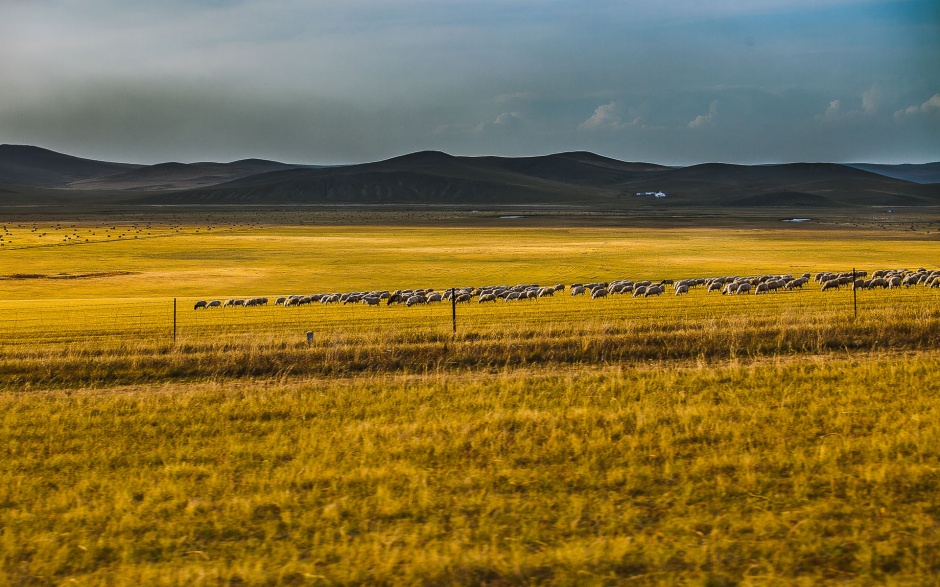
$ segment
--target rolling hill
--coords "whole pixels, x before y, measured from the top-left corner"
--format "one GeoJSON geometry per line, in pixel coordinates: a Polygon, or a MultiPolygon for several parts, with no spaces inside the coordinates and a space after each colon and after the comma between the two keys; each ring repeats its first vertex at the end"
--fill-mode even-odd
{"type": "Polygon", "coordinates": [[[919,183],[929,184],[930,183],[940,183],[940,162],[932,162],[934,163],[916,164],[904,164],[892,165],[878,164],[856,163],[848,164],[849,166],[880,174],[889,177],[919,183]]]}
{"type": "Polygon", "coordinates": [[[371,163],[332,167],[301,166],[250,158],[229,163],[164,163],[150,166],[87,160],[28,146],[0,145],[0,204],[114,202],[123,206],[154,205],[234,206],[243,205],[403,205],[448,206],[550,205],[590,209],[640,209],[682,206],[748,208],[762,207],[811,208],[926,206],[940,206],[940,183],[916,183],[887,175],[901,167],[907,176],[929,177],[937,163],[918,166],[873,166],[886,172],[880,174],[853,164],[805,163],[754,166],[711,163],[675,168],[648,163],[626,162],[586,152],[572,152],[530,157],[456,156],[436,151],[422,151],[371,163]]]}
{"type": "Polygon", "coordinates": [[[528,158],[459,157],[437,152],[421,152],[374,163],[326,169],[286,170],[266,173],[201,189],[154,195],[128,201],[151,204],[280,204],[284,205],[333,204],[383,205],[388,204],[461,205],[495,204],[518,205],[549,204],[608,209],[656,206],[701,206],[740,207],[766,206],[811,207],[940,205],[940,186],[917,184],[838,164],[796,164],[749,166],[721,164],[705,164],[675,169],[651,164],[621,162],[585,153],[566,153],[528,158]],[[667,197],[651,198],[637,194],[664,192],[667,197]]]}
{"type": "Polygon", "coordinates": [[[247,159],[226,163],[205,162],[193,163],[182,163],[170,162],[151,165],[106,162],[80,158],[33,146],[17,145],[0,145],[0,185],[26,187],[82,190],[135,191],[160,191],[189,189],[214,185],[270,171],[309,167],[259,159],[247,159]]]}
{"type": "Polygon", "coordinates": [[[79,158],[32,146],[2,144],[0,148],[0,184],[43,188],[64,187],[73,182],[135,170],[142,166],[132,164],[105,162],[79,158]]]}
{"type": "Polygon", "coordinates": [[[250,159],[227,163],[165,163],[142,167],[121,173],[72,182],[68,184],[69,188],[89,190],[111,190],[156,191],[188,189],[214,185],[271,171],[297,168],[299,166],[257,159],[250,159]]]}

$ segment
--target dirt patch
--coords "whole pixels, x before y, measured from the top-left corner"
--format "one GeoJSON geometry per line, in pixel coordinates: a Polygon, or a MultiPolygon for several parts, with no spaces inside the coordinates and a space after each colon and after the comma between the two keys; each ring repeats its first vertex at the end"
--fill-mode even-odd
{"type": "Polygon", "coordinates": [[[5,276],[0,276],[0,280],[16,280],[39,279],[88,279],[132,275],[136,272],[124,271],[109,271],[107,272],[99,272],[72,274],[62,273],[53,275],[39,274],[13,274],[5,276]]]}

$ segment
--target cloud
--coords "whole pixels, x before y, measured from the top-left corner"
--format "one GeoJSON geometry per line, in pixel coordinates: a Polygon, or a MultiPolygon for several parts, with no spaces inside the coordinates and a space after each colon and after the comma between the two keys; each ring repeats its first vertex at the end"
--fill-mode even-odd
{"type": "Polygon", "coordinates": [[[872,115],[877,112],[881,102],[881,93],[879,88],[873,85],[870,89],[865,91],[862,95],[862,112],[868,115],[872,115]]]}
{"type": "Polygon", "coordinates": [[[496,117],[492,122],[480,122],[469,129],[468,133],[475,136],[481,135],[489,129],[504,128],[510,128],[523,120],[520,112],[503,112],[496,117]]]}
{"type": "Polygon", "coordinates": [[[829,105],[824,113],[820,118],[824,120],[830,121],[834,121],[842,118],[843,114],[841,108],[841,102],[838,98],[830,102],[829,105]]]}
{"type": "Polygon", "coordinates": [[[717,108],[718,102],[713,100],[710,105],[708,114],[696,116],[693,120],[688,123],[687,127],[690,129],[698,129],[710,125],[714,120],[717,114],[717,108]]]}
{"type": "Polygon", "coordinates": [[[597,107],[592,116],[580,124],[577,129],[582,131],[601,130],[620,130],[626,127],[619,114],[619,108],[616,102],[612,102],[597,107]]]}
{"type": "Polygon", "coordinates": [[[851,110],[845,110],[840,99],[831,100],[824,114],[816,116],[816,120],[831,122],[836,122],[851,119],[875,116],[878,112],[882,102],[882,92],[877,85],[873,85],[872,87],[864,91],[861,96],[859,109],[851,110]]]}
{"type": "Polygon", "coordinates": [[[920,114],[928,114],[934,112],[940,112],[940,93],[936,93],[926,101],[919,105],[914,105],[905,109],[899,110],[894,113],[894,118],[899,119],[920,114]]]}
{"type": "Polygon", "coordinates": [[[647,2],[640,0],[600,0],[588,9],[565,0],[343,0],[168,0],[156,3],[139,0],[0,0],[1,140],[37,144],[83,156],[130,158],[139,162],[264,157],[318,164],[370,160],[421,149],[516,155],[585,148],[615,156],[672,163],[718,159],[728,161],[832,159],[852,160],[861,145],[873,145],[867,159],[938,159],[940,134],[919,124],[892,124],[891,114],[937,118],[936,104],[922,101],[940,90],[940,70],[933,66],[940,22],[916,16],[935,13],[936,0],[738,0],[647,2]],[[884,126],[899,134],[888,143],[884,126]]]}
{"type": "Polygon", "coordinates": [[[503,125],[510,124],[515,121],[519,120],[520,116],[518,112],[504,112],[497,116],[497,117],[493,123],[495,125],[503,125]]]}

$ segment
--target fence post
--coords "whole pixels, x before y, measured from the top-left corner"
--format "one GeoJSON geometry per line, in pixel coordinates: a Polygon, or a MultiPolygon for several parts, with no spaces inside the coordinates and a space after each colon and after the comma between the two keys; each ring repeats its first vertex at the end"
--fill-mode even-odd
{"type": "Polygon", "coordinates": [[[173,340],[175,344],[177,341],[177,298],[174,298],[173,303],[173,340]]]}
{"type": "Polygon", "coordinates": [[[853,268],[853,298],[854,318],[858,319],[857,318],[857,288],[855,283],[857,279],[856,272],[856,268],[853,268]]]}
{"type": "Polygon", "coordinates": [[[453,332],[456,336],[457,329],[456,318],[456,301],[455,288],[451,287],[452,311],[452,316],[453,332]]]}

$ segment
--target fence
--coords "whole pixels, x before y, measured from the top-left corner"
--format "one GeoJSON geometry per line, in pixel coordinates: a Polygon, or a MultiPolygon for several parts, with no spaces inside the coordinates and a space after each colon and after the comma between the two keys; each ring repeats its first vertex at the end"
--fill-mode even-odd
{"type": "Polygon", "coordinates": [[[809,283],[806,291],[791,291],[761,295],[724,296],[698,288],[676,298],[670,288],[660,297],[633,299],[628,293],[591,301],[586,295],[573,298],[567,290],[550,297],[523,301],[459,304],[454,307],[449,301],[413,307],[322,304],[293,307],[274,306],[193,309],[195,299],[139,298],[16,300],[0,301],[1,346],[27,347],[33,345],[79,344],[93,346],[126,342],[210,342],[248,337],[287,342],[305,340],[308,331],[317,339],[353,333],[362,336],[381,333],[414,339],[422,336],[465,335],[496,333],[511,326],[514,330],[599,332],[626,323],[652,326],[668,322],[673,326],[708,324],[713,326],[785,318],[802,320],[818,316],[871,317],[893,312],[937,312],[940,290],[917,288],[853,292],[850,287],[821,293],[817,284],[809,283]]]}

